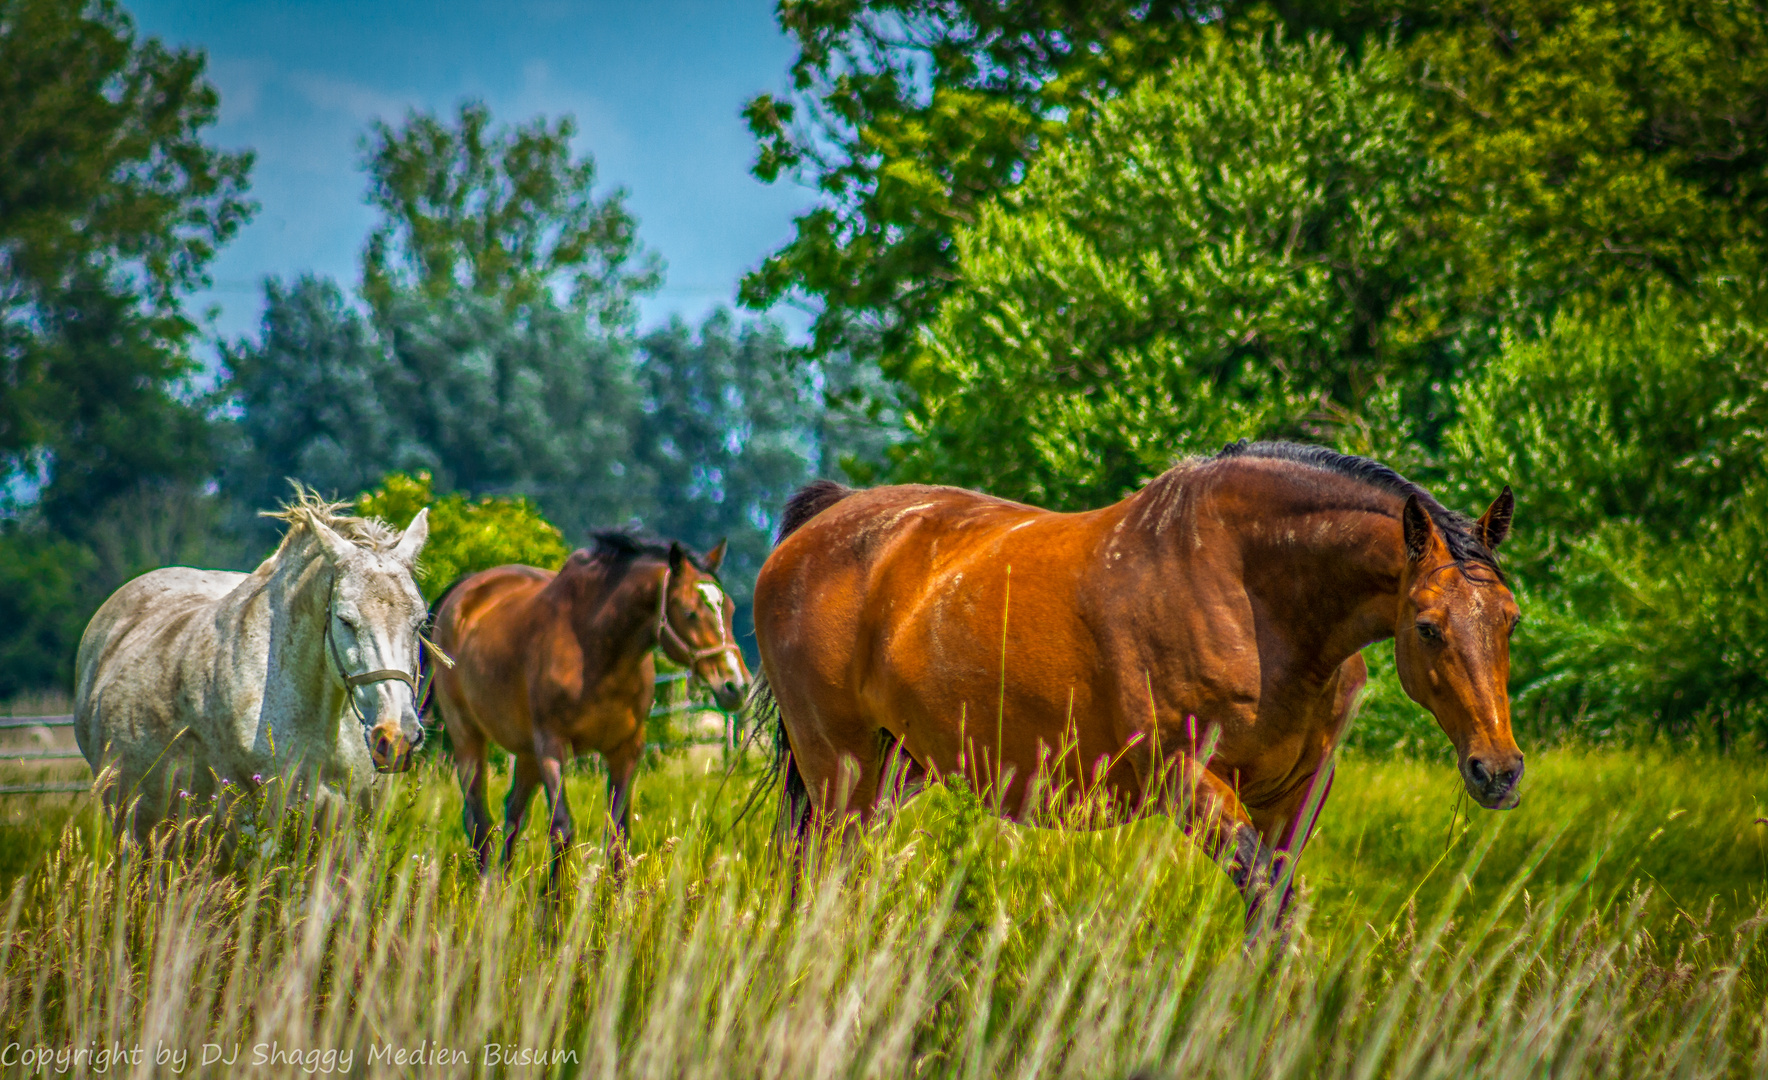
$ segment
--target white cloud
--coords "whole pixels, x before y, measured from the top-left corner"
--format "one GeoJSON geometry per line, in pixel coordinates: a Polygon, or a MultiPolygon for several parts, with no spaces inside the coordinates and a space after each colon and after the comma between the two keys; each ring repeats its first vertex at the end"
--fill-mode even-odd
{"type": "Polygon", "coordinates": [[[317,72],[304,71],[292,73],[287,79],[291,86],[317,109],[345,114],[360,125],[379,118],[393,123],[401,119],[406,111],[419,103],[419,96],[414,92],[389,93],[357,81],[317,72]]]}
{"type": "Polygon", "coordinates": [[[207,71],[221,96],[223,120],[230,123],[250,120],[256,116],[265,83],[275,73],[275,64],[264,60],[223,59],[211,62],[207,71]]]}

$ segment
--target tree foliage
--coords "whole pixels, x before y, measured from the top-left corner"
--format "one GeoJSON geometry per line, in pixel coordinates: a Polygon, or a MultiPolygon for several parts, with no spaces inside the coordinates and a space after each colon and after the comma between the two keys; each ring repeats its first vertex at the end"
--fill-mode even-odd
{"type": "Polygon", "coordinates": [[[1406,48],[1424,90],[1432,155],[1450,182],[1432,214],[1432,230],[1453,273],[1453,287],[1437,306],[1444,333],[1469,336],[1471,349],[1489,355],[1502,332],[1529,333],[1567,302],[1590,297],[1617,304],[1661,284],[1693,291],[1714,272],[1759,273],[1765,255],[1763,226],[1768,194],[1768,12],[1758,4],[1701,0],[1501,0],[1443,5],[1406,48]]]}
{"type": "Polygon", "coordinates": [[[188,292],[206,283],[206,265],[254,210],[245,195],[252,154],[223,152],[203,140],[219,109],[202,53],[139,37],[128,14],[112,0],[0,0],[0,697],[69,680],[80,629],[93,609],[123,579],[167,559],[207,550],[193,522],[211,520],[213,507],[199,489],[213,464],[205,405],[191,389],[193,324],[182,309],[188,292]]]}
{"type": "Polygon", "coordinates": [[[236,446],[222,483],[243,507],[271,506],[291,477],[347,498],[390,473],[428,471],[440,491],[529,496],[572,533],[624,520],[637,394],[628,347],[592,331],[582,314],[542,299],[513,314],[498,300],[463,291],[433,299],[421,293],[394,292],[374,319],[352,308],[335,283],[307,277],[289,286],[269,283],[262,335],[229,347],[227,358],[238,416],[233,428],[236,446]]]}
{"type": "Polygon", "coordinates": [[[218,247],[237,231],[253,208],[244,197],[252,154],[220,152],[202,141],[202,130],[216,120],[219,96],[204,76],[205,58],[199,50],[169,49],[156,38],[138,39],[126,11],[110,0],[3,0],[0,4],[0,273],[8,306],[42,297],[96,270],[130,268],[141,299],[156,311],[177,312],[180,294],[205,283],[204,270],[218,247]]]}
{"type": "Polygon", "coordinates": [[[156,39],[138,40],[129,17],[115,3],[66,0],[0,0],[0,482],[22,482],[29,492],[48,489],[66,512],[56,525],[66,527],[104,498],[146,479],[202,470],[201,418],[179,397],[180,380],[191,370],[181,296],[205,281],[205,265],[253,210],[244,193],[252,155],[223,153],[202,141],[202,130],[214,122],[219,98],[204,76],[201,52],[169,49],[156,39]]]}
{"type": "Polygon", "coordinates": [[[356,513],[380,518],[403,530],[421,509],[429,507],[429,534],[416,573],[424,598],[433,605],[450,585],[466,575],[501,565],[520,564],[552,569],[561,567],[569,552],[559,529],[544,519],[534,505],[520,497],[482,496],[473,500],[459,492],[438,497],[433,491],[431,475],[421,471],[414,476],[398,473],[388,474],[377,488],[360,494],[355,501],[356,513]]]}
{"type": "Polygon", "coordinates": [[[608,328],[626,327],[634,320],[634,299],[661,283],[660,264],[644,253],[622,188],[597,198],[593,157],[573,160],[570,144],[577,128],[569,114],[549,124],[544,116],[510,129],[493,130],[490,112],[481,102],[466,101],[451,126],[430,113],[413,110],[399,129],[377,120],[365,142],[364,164],[370,179],[369,200],[384,216],[367,243],[363,258],[364,293],[379,306],[399,292],[420,292],[434,302],[460,290],[501,300],[509,310],[554,299],[553,292],[567,288],[572,306],[593,313],[608,328]]]}
{"type": "Polygon", "coordinates": [[[635,453],[645,486],[634,516],[657,534],[681,539],[703,550],[722,539],[730,543],[720,576],[739,606],[738,637],[748,637],[750,587],[771,546],[781,508],[792,491],[815,477],[827,453],[826,411],[819,385],[826,382],[821,367],[803,365],[776,324],[741,322],[718,310],[694,331],[678,319],[642,338],[638,377],[644,392],[639,416],[635,417],[635,453]]]}
{"type": "Polygon", "coordinates": [[[1098,505],[1130,491],[1186,453],[1213,449],[1236,437],[1285,434],[1368,441],[1370,422],[1404,428],[1401,404],[1426,399],[1435,370],[1400,318],[1431,270],[1416,259],[1418,215],[1438,187],[1413,121],[1416,102],[1394,52],[1375,48],[1353,65],[1330,43],[1217,37],[1192,60],[1145,80],[1098,110],[1040,159],[1022,185],[982,211],[976,226],[958,231],[958,279],[905,374],[915,400],[908,418],[918,438],[901,456],[905,477],[985,487],[999,494],[1067,508],[1098,505]]]}
{"type": "Polygon", "coordinates": [[[743,112],[760,145],[754,174],[770,183],[787,174],[801,176],[823,194],[821,205],[796,219],[796,236],[743,282],[744,302],[761,308],[795,293],[817,301],[814,352],[894,356],[936,310],[956,277],[954,229],[973,221],[989,198],[1015,183],[1066,112],[1084,107],[1089,94],[1110,93],[1166,61],[1174,41],[1190,33],[1202,8],[1184,1],[1052,0],[1007,4],[974,0],[789,0],[778,6],[780,25],[798,44],[790,95],[759,94],[743,112]]]}
{"type": "Polygon", "coordinates": [[[1517,640],[1519,695],[1525,709],[1581,721],[1599,733],[1653,724],[1682,734],[1706,724],[1727,739],[1746,734],[1768,747],[1768,617],[1768,580],[1768,473],[1763,444],[1768,422],[1768,327],[1762,320],[1760,284],[1709,281],[1698,299],[1667,287],[1632,305],[1565,314],[1541,340],[1513,338],[1480,377],[1462,389],[1464,420],[1450,435],[1446,466],[1461,488],[1507,480],[1524,494],[1508,564],[1528,594],[1530,627],[1517,640]]]}

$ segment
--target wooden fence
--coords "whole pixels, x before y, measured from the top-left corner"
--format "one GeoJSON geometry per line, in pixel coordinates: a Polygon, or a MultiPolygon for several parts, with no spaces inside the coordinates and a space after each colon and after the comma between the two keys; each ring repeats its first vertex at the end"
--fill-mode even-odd
{"type": "MultiPolygon", "coordinates": [[[[654,706],[650,716],[654,718],[689,712],[720,712],[724,723],[723,744],[727,753],[734,748],[738,734],[736,718],[733,714],[692,701],[654,706]]],[[[91,788],[90,781],[34,784],[0,785],[0,796],[54,794],[84,792],[91,788]]],[[[82,759],[83,755],[77,750],[0,750],[0,762],[52,761],[82,759]]],[[[65,714],[34,717],[0,717],[0,731],[26,729],[39,726],[49,728],[72,727],[74,716],[65,714]]],[[[656,681],[659,689],[687,678],[687,672],[670,672],[659,675],[656,681]]],[[[652,748],[662,749],[661,744],[652,744],[652,748]]],[[[687,743],[709,741],[689,739],[687,743]]]]}
{"type": "MultiPolygon", "coordinates": [[[[0,796],[85,792],[91,788],[90,782],[68,782],[27,785],[0,785],[0,796]]],[[[42,726],[48,728],[71,727],[74,719],[71,714],[33,717],[0,717],[0,731],[24,729],[42,726]]],[[[77,750],[9,750],[0,752],[0,761],[44,761],[82,759],[82,754],[77,750]]]]}

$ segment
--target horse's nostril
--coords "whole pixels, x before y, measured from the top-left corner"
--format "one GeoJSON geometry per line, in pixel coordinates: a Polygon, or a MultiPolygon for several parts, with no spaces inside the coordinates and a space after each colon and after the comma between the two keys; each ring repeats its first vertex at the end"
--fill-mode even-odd
{"type": "Polygon", "coordinates": [[[1468,764],[1468,770],[1471,777],[1478,786],[1485,787],[1489,785],[1491,777],[1487,769],[1481,760],[1477,758],[1471,758],[1468,764]]]}

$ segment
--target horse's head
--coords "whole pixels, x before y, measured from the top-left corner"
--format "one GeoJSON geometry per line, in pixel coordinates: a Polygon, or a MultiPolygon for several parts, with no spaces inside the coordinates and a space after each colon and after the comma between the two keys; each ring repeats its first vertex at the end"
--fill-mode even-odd
{"type": "MultiPolygon", "coordinates": [[[[1510,636],[1519,618],[1519,607],[1495,565],[1453,547],[1416,495],[1409,498],[1402,513],[1406,560],[1394,639],[1399,678],[1408,695],[1431,711],[1455,747],[1467,792],[1486,809],[1507,809],[1517,806],[1524,759],[1512,736],[1508,690],[1510,636]]],[[[1514,500],[1507,486],[1471,530],[1488,557],[1509,532],[1514,500]]]]}
{"type": "Polygon", "coordinates": [[[327,616],[327,659],[345,685],[349,713],[360,722],[376,771],[395,772],[409,768],[424,736],[418,712],[418,639],[428,610],[412,574],[428,533],[427,510],[421,510],[396,543],[386,550],[374,550],[350,541],[317,520],[312,523],[334,571],[327,616]]]}
{"type": "Polygon", "coordinates": [[[697,565],[678,543],[671,543],[665,603],[659,637],[665,640],[665,651],[711,689],[721,709],[733,711],[742,705],[750,678],[732,628],[735,603],[724,593],[715,575],[726,552],[727,543],[721,540],[697,565]]]}

